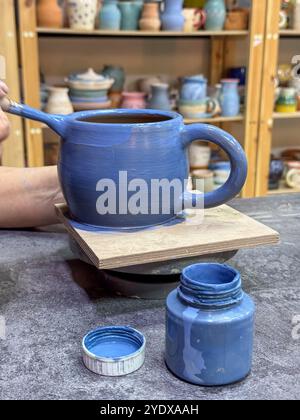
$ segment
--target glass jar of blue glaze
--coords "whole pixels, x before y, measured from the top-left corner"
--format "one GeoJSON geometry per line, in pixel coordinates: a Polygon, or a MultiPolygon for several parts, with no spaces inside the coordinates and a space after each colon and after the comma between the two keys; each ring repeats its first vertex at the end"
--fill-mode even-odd
{"type": "Polygon", "coordinates": [[[242,380],[250,373],[252,361],[255,306],[251,298],[242,291],[240,272],[228,266],[217,264],[197,264],[186,268],[182,274],[180,287],[169,294],[167,301],[166,336],[166,363],[168,367],[177,377],[194,384],[205,386],[216,386],[229,384],[242,380]]]}

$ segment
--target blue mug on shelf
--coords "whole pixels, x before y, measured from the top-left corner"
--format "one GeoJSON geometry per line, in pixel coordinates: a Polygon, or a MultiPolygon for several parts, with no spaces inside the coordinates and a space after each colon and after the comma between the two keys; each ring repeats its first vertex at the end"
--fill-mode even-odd
{"type": "Polygon", "coordinates": [[[184,125],[182,116],[174,112],[154,110],[109,110],[80,112],[69,115],[51,115],[17,103],[5,98],[0,103],[4,110],[10,113],[45,123],[61,136],[61,146],[58,170],[63,193],[69,208],[70,217],[84,228],[90,226],[102,229],[124,229],[141,228],[173,222],[176,218],[181,204],[187,203],[185,207],[197,205],[207,208],[218,206],[233,198],[239,193],[245,182],[247,173],[247,163],[244,151],[238,142],[229,134],[214,126],[201,124],[184,125]],[[167,181],[171,184],[175,180],[179,180],[185,188],[189,173],[189,166],[187,152],[188,146],[194,141],[200,139],[209,141],[222,148],[227,154],[231,162],[231,174],[226,184],[218,190],[203,195],[185,191],[172,191],[167,209],[152,194],[152,184],[167,181]],[[105,212],[105,206],[100,206],[111,198],[104,197],[108,190],[115,192],[109,212],[105,212]],[[147,200],[143,202],[143,207],[136,211],[140,197],[138,188],[147,190],[147,200]],[[152,206],[153,199],[155,211],[152,206]]]}
{"type": "Polygon", "coordinates": [[[184,78],[183,81],[180,93],[180,100],[183,101],[201,101],[206,99],[207,95],[207,90],[208,82],[206,78],[205,79],[203,75],[195,75],[197,76],[192,76],[184,78]]]}

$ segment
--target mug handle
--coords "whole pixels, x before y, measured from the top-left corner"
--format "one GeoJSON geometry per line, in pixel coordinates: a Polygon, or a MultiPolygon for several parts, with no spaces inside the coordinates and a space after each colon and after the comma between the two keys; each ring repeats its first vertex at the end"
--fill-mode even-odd
{"type": "Polygon", "coordinates": [[[189,192],[185,192],[184,199],[188,203],[188,206],[193,207],[192,204],[197,206],[203,206],[203,197],[204,199],[204,208],[210,208],[219,206],[229,201],[238,195],[245,183],[247,176],[247,169],[248,167],[245,153],[242,147],[234,137],[220,128],[206,124],[191,124],[183,127],[181,138],[183,148],[185,149],[193,142],[200,139],[204,141],[211,142],[220,147],[225,151],[229,158],[231,163],[231,172],[228,181],[221,187],[215,191],[204,194],[194,194],[189,192]]]}
{"type": "Polygon", "coordinates": [[[216,116],[218,114],[219,102],[214,98],[207,98],[207,102],[208,118],[216,116]]]}

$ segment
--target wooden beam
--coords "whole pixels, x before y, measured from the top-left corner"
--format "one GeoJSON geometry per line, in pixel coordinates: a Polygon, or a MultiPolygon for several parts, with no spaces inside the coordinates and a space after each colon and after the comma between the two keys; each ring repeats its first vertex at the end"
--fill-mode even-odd
{"type": "Polygon", "coordinates": [[[273,116],[275,92],[275,80],[277,72],[279,44],[279,16],[281,0],[267,0],[267,12],[264,55],[263,72],[261,95],[260,122],[259,129],[259,136],[256,183],[256,196],[263,196],[267,194],[268,190],[268,184],[269,170],[272,140],[273,116]]]}
{"type": "MultiPolygon", "coordinates": [[[[0,14],[1,18],[0,33],[0,56],[2,56],[0,67],[0,78],[6,82],[10,90],[10,96],[15,99],[13,100],[20,101],[20,87],[19,78],[18,57],[16,31],[14,0],[0,0],[0,14]]],[[[2,164],[5,166],[23,167],[25,165],[24,146],[23,127],[22,120],[18,117],[10,115],[8,116],[11,126],[11,133],[7,141],[3,145],[2,164]]]]}
{"type": "Polygon", "coordinates": [[[252,0],[252,9],[250,25],[249,50],[249,54],[246,103],[244,148],[248,161],[248,177],[242,193],[242,198],[250,198],[255,196],[255,191],[257,164],[258,142],[258,135],[260,111],[262,80],[263,74],[264,47],[265,27],[267,8],[267,0],[252,0]]]}
{"type": "MultiPolygon", "coordinates": [[[[20,44],[24,102],[29,105],[36,108],[40,108],[40,84],[39,65],[38,46],[36,18],[36,2],[31,0],[18,0],[19,16],[20,44]]],[[[42,166],[44,163],[44,156],[41,124],[30,120],[25,121],[26,136],[27,162],[29,167],[42,166]]]]}

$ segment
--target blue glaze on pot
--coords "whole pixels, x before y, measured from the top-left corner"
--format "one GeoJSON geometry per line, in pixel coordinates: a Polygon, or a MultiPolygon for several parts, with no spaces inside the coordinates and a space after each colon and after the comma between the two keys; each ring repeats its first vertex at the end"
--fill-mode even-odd
{"type": "Polygon", "coordinates": [[[182,31],[184,26],[184,22],[185,20],[182,12],[183,8],[183,0],[164,0],[164,10],[161,16],[162,26],[162,30],[167,31],[182,31]]]}
{"type": "MultiPolygon", "coordinates": [[[[165,223],[175,218],[184,202],[192,202],[202,207],[203,196],[186,192],[174,198],[174,190],[171,195],[170,211],[165,214],[160,206],[158,214],[151,214],[151,181],[165,179],[171,182],[175,179],[180,179],[183,189],[189,173],[187,149],[192,142],[200,138],[212,142],[224,149],[230,158],[232,170],[228,182],[218,190],[204,195],[205,208],[215,207],[228,201],[237,195],[243,186],[247,176],[247,162],[243,149],[231,135],[214,126],[202,124],[184,125],[182,116],[173,112],[153,110],[114,110],[81,112],[65,116],[47,114],[24,105],[11,103],[8,112],[46,123],[62,137],[58,170],[63,192],[72,218],[82,224],[116,229],[125,228],[140,228],[165,223]],[[116,213],[102,215],[97,212],[96,202],[104,194],[96,189],[100,180],[108,179],[115,184],[117,193],[125,181],[119,176],[122,171],[126,173],[128,183],[133,180],[140,179],[147,185],[149,193],[147,214],[130,214],[127,209],[120,208],[119,194],[116,198],[116,213]],[[89,120],[94,118],[97,122],[89,120]]],[[[136,192],[129,192],[126,203],[133,197],[136,192]]]]}
{"type": "Polygon", "coordinates": [[[104,0],[104,2],[100,11],[100,29],[107,30],[120,30],[121,24],[121,13],[118,7],[118,1],[116,0],[104,0]]]}
{"type": "Polygon", "coordinates": [[[180,99],[183,101],[202,101],[206,99],[207,97],[207,85],[208,83],[206,78],[205,78],[201,75],[197,76],[193,76],[184,78],[180,93],[180,99]]]}
{"type": "Polygon", "coordinates": [[[98,358],[104,358],[116,360],[125,358],[129,356],[133,356],[137,353],[141,352],[145,346],[146,342],[145,337],[138,331],[132,328],[124,326],[114,326],[110,327],[101,327],[92,331],[85,336],[82,343],[84,349],[88,351],[92,355],[98,358]]]}
{"type": "Polygon", "coordinates": [[[139,22],[141,15],[143,7],[143,1],[139,1],[137,0],[135,1],[120,1],[118,4],[119,7],[121,12],[121,30],[138,30],[139,26],[139,22]]]}
{"type": "Polygon", "coordinates": [[[238,88],[239,80],[229,79],[227,80],[223,80],[222,83],[221,104],[222,112],[222,116],[227,117],[233,117],[239,115],[240,111],[240,106],[241,100],[238,88]]]}
{"type": "Polygon", "coordinates": [[[105,65],[101,73],[105,77],[114,79],[115,82],[110,90],[112,92],[121,92],[123,91],[126,77],[125,72],[123,68],[119,66],[109,65],[105,65]]]}
{"type": "Polygon", "coordinates": [[[206,13],[206,16],[205,29],[208,30],[214,31],[223,30],[226,18],[226,8],[224,0],[207,0],[204,9],[206,13]]]}
{"type": "Polygon", "coordinates": [[[252,362],[255,306],[251,298],[242,291],[240,274],[234,269],[226,265],[214,264],[197,264],[186,268],[183,272],[179,288],[170,293],[167,300],[166,335],[166,352],[165,356],[167,365],[176,376],[191,383],[204,386],[216,386],[229,384],[242,380],[250,373],[252,362]]]}
{"type": "Polygon", "coordinates": [[[171,104],[169,94],[169,87],[167,84],[159,83],[151,86],[151,95],[150,99],[148,103],[148,108],[152,109],[165,110],[170,111],[171,109],[171,104]]]}

